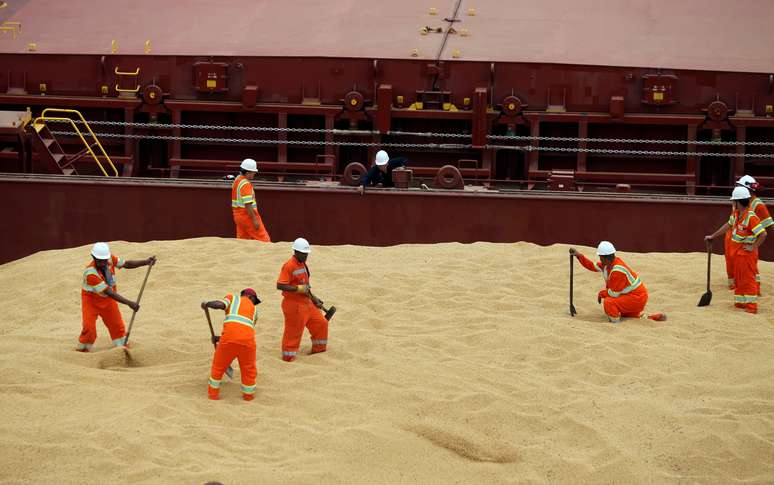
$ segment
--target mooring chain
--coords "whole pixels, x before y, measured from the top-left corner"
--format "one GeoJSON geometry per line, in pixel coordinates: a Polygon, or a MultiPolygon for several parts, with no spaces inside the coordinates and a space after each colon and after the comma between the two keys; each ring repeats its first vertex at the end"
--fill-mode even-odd
{"type": "MultiPolygon", "coordinates": [[[[153,135],[143,135],[108,133],[94,133],[97,138],[120,138],[199,142],[212,143],[227,143],[257,145],[276,145],[281,144],[307,146],[334,145],[339,146],[374,147],[408,148],[415,149],[470,149],[473,145],[453,144],[437,144],[433,143],[425,144],[395,143],[351,142],[315,140],[273,140],[226,138],[153,135]]],[[[61,131],[51,131],[53,135],[76,136],[73,132],[61,131]]]]}
{"type": "MultiPolygon", "coordinates": [[[[390,131],[386,133],[370,130],[348,130],[315,128],[267,127],[215,125],[177,124],[107,121],[88,121],[90,125],[128,127],[156,129],[182,129],[246,131],[278,133],[282,132],[345,135],[379,135],[466,138],[471,138],[471,134],[456,133],[420,132],[390,131]]],[[[551,136],[510,135],[487,135],[487,140],[506,141],[571,142],[645,144],[694,145],[709,146],[752,146],[765,147],[774,146],[774,141],[722,141],[700,140],[605,138],[559,137],[551,136]]],[[[50,121],[62,124],[66,121],[50,121]]],[[[79,119],[76,123],[82,123],[79,119]]]]}
{"type": "MultiPolygon", "coordinates": [[[[408,143],[394,143],[356,142],[313,140],[270,140],[209,137],[176,136],[166,135],[148,135],[109,133],[96,133],[96,137],[182,141],[212,143],[228,143],[254,145],[276,145],[323,146],[327,145],[336,146],[398,148],[421,149],[444,149],[449,150],[472,149],[474,145],[466,144],[448,144],[426,143],[422,144],[408,143]]],[[[672,156],[687,157],[691,156],[702,157],[732,157],[743,156],[747,158],[773,158],[774,154],[762,154],[748,153],[742,154],[728,153],[642,150],[594,148],[533,146],[485,145],[485,149],[556,152],[627,155],[648,156],[672,156]]],[[[76,136],[73,132],[63,131],[52,131],[53,135],[76,136]]]]}
{"type": "Polygon", "coordinates": [[[601,143],[653,144],[664,144],[685,145],[689,144],[715,146],[774,146],[774,142],[762,141],[726,141],[692,140],[630,139],[602,138],[557,137],[548,136],[487,135],[487,138],[491,140],[534,141],[561,142],[578,142],[601,143]]]}
{"type": "Polygon", "coordinates": [[[674,151],[641,150],[619,149],[589,148],[576,148],[533,146],[502,146],[488,145],[487,148],[508,149],[523,151],[538,151],[555,152],[605,154],[630,155],[647,156],[672,156],[687,157],[692,156],[701,157],[705,156],[712,157],[738,157],[742,156],[746,158],[774,158],[774,154],[764,154],[746,153],[742,154],[715,152],[696,152],[674,151]]]}
{"type": "MultiPolygon", "coordinates": [[[[471,134],[449,133],[419,132],[391,131],[385,133],[369,130],[348,130],[336,129],[277,127],[236,126],[222,125],[202,125],[180,124],[147,123],[133,122],[101,121],[88,121],[88,125],[103,126],[112,126],[157,129],[187,129],[210,130],[223,130],[263,132],[278,133],[282,132],[323,134],[330,133],[337,135],[384,135],[407,136],[463,138],[471,138],[471,134]]],[[[54,123],[68,123],[61,120],[50,120],[54,123]]],[[[73,120],[78,124],[82,124],[81,120],[73,120]]]]}

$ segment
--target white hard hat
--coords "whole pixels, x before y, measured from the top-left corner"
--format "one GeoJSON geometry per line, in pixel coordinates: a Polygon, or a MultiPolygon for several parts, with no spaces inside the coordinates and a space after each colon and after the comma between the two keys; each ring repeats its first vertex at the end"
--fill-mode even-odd
{"type": "Polygon", "coordinates": [[[91,255],[97,259],[104,260],[110,259],[111,255],[109,247],[107,243],[102,242],[98,242],[94,244],[94,245],[91,251],[91,255]]]}
{"type": "Polygon", "coordinates": [[[252,159],[248,158],[242,161],[240,167],[243,170],[253,172],[257,172],[258,170],[256,161],[252,159]]]}
{"type": "Polygon", "coordinates": [[[733,190],[730,200],[736,200],[751,199],[751,194],[747,188],[740,186],[736,186],[733,190]]]}
{"type": "Polygon", "coordinates": [[[389,160],[389,157],[386,151],[382,150],[381,150],[377,152],[375,159],[375,164],[378,166],[382,166],[387,164],[389,160]]]}
{"type": "Polygon", "coordinates": [[[597,251],[598,256],[606,256],[615,254],[616,250],[612,243],[605,241],[601,241],[598,246],[597,251]]]}
{"type": "Polygon", "coordinates": [[[311,252],[311,248],[309,243],[306,239],[302,238],[297,238],[292,245],[292,250],[307,254],[311,252]]]}
{"type": "Polygon", "coordinates": [[[756,179],[749,175],[745,175],[739,179],[736,183],[736,185],[744,187],[755,190],[757,183],[756,179]]]}

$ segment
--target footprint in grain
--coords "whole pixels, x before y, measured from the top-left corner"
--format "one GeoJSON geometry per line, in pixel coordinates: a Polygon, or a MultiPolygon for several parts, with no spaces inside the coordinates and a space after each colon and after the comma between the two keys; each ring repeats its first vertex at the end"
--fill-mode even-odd
{"type": "Polygon", "coordinates": [[[469,436],[461,436],[441,429],[428,426],[416,425],[403,428],[408,431],[440,447],[448,450],[464,459],[477,462],[502,463],[514,463],[518,461],[518,455],[515,449],[506,444],[496,442],[486,438],[487,444],[474,442],[469,436]]]}

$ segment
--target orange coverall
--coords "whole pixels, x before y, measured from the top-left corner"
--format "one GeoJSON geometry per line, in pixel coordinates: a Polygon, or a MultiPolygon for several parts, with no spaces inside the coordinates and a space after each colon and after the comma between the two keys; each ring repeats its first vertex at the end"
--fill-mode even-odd
{"type": "Polygon", "coordinates": [[[77,350],[84,352],[90,351],[97,337],[96,324],[97,318],[101,317],[103,322],[108,329],[111,339],[116,346],[124,345],[125,325],[118,307],[118,302],[106,295],[105,290],[109,288],[116,292],[115,270],[123,267],[124,260],[113,255],[108,263],[105,276],[100,272],[93,261],[87,266],[83,274],[82,289],[82,329],[78,341],[77,350]]]}
{"type": "Polygon", "coordinates": [[[212,363],[208,387],[208,399],[217,400],[224,373],[236,357],[238,361],[241,375],[241,389],[244,400],[253,400],[256,389],[256,380],[257,374],[255,333],[254,329],[258,314],[257,308],[249,298],[240,296],[238,291],[225,296],[221,301],[226,305],[226,317],[224,321],[222,334],[216,348],[212,363]]]}
{"type": "Polygon", "coordinates": [[[252,239],[264,242],[272,242],[260,215],[257,209],[257,204],[255,197],[254,189],[249,179],[240,174],[234,181],[232,187],[231,204],[233,217],[236,228],[236,237],[239,239],[252,239]],[[252,204],[252,208],[260,226],[258,230],[254,229],[251,218],[247,211],[246,204],[252,204]]]}
{"type": "Polygon", "coordinates": [[[579,261],[586,269],[596,272],[601,272],[606,283],[606,288],[598,292],[598,298],[602,298],[604,311],[612,323],[619,323],[622,317],[630,317],[637,318],[641,317],[648,300],[648,293],[645,286],[634,271],[619,258],[615,258],[612,266],[606,267],[600,262],[594,263],[583,255],[579,255],[579,261]]]}
{"type": "Polygon", "coordinates": [[[729,248],[734,271],[735,289],[735,307],[742,308],[751,313],[757,313],[757,302],[759,287],[756,279],[758,256],[758,250],[748,251],[744,249],[744,245],[753,244],[759,235],[765,231],[760,220],[752,208],[752,204],[740,214],[736,211],[731,215],[728,222],[731,227],[731,239],[729,248]]]}
{"type": "MultiPolygon", "coordinates": [[[[756,196],[752,196],[749,207],[753,210],[759,219],[762,227],[766,229],[774,225],[774,221],[771,216],[766,206],[761,199],[756,196]]],[[[729,288],[734,290],[734,275],[733,260],[731,256],[731,232],[730,230],[725,233],[724,242],[726,266],[728,279],[729,288]]],[[[756,259],[755,273],[755,277],[757,285],[757,295],[760,296],[760,285],[761,281],[756,259]]]]}
{"type": "MultiPolygon", "coordinates": [[[[308,328],[311,335],[312,345],[311,353],[323,352],[327,349],[328,327],[328,322],[324,317],[321,311],[313,303],[307,294],[283,291],[282,311],[284,315],[285,323],[282,345],[282,359],[289,362],[294,360],[298,352],[304,328],[308,328]]],[[[282,267],[277,283],[285,285],[309,285],[309,276],[308,269],[305,264],[300,262],[293,255],[282,267]]]]}
{"type": "MultiPolygon", "coordinates": [[[[766,206],[761,199],[756,196],[752,196],[750,203],[750,206],[760,220],[761,226],[766,230],[774,224],[774,222],[766,206]]],[[[761,281],[756,258],[755,275],[757,286],[757,296],[761,295],[760,289],[761,281]]]]}

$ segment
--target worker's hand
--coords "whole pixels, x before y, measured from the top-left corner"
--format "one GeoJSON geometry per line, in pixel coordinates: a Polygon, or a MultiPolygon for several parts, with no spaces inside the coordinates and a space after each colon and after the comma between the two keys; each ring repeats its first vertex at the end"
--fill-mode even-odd
{"type": "Polygon", "coordinates": [[[755,249],[753,245],[751,244],[745,244],[747,245],[743,245],[744,250],[748,252],[752,252],[755,249]]]}
{"type": "Polygon", "coordinates": [[[569,254],[577,257],[580,253],[574,248],[570,248],[569,250],[569,254]]]}
{"type": "Polygon", "coordinates": [[[152,257],[147,258],[145,264],[148,266],[154,266],[157,260],[155,255],[151,256],[152,257]]]}
{"type": "Polygon", "coordinates": [[[220,336],[212,336],[211,339],[212,342],[216,347],[220,339],[220,336]]]}
{"type": "Polygon", "coordinates": [[[140,307],[139,303],[130,301],[127,305],[135,312],[139,311],[140,307]]]}
{"type": "Polygon", "coordinates": [[[714,238],[713,235],[706,235],[704,238],[704,239],[706,242],[710,242],[713,241],[714,238]]]}
{"type": "Polygon", "coordinates": [[[202,301],[201,304],[201,308],[203,309],[207,309],[207,303],[209,302],[205,301],[202,301]]]}
{"type": "Polygon", "coordinates": [[[306,294],[310,293],[309,292],[309,286],[307,285],[298,285],[296,288],[296,292],[306,294]]]}
{"type": "Polygon", "coordinates": [[[609,296],[607,292],[607,290],[600,290],[597,297],[598,301],[598,303],[601,303],[601,300],[609,296]]]}
{"type": "Polygon", "coordinates": [[[360,195],[364,195],[365,190],[365,186],[363,185],[359,185],[358,187],[358,191],[360,195]]]}

